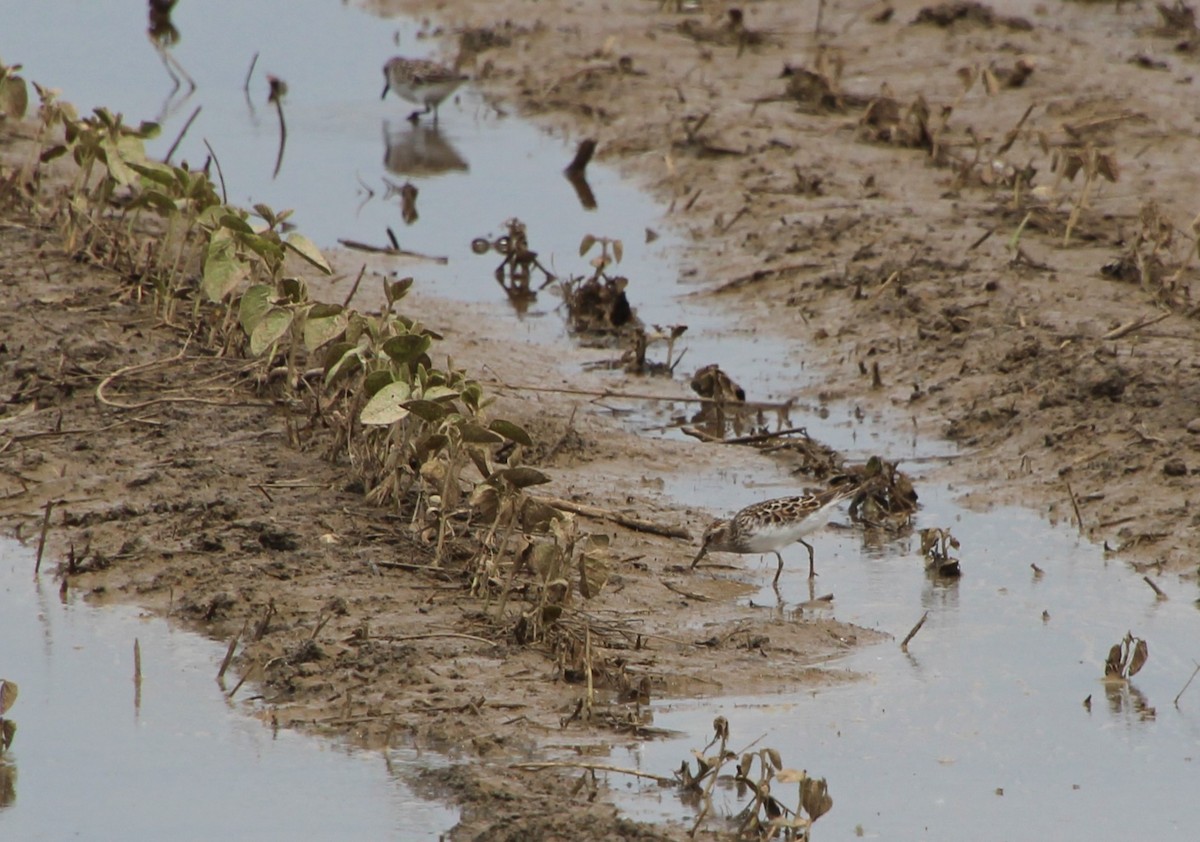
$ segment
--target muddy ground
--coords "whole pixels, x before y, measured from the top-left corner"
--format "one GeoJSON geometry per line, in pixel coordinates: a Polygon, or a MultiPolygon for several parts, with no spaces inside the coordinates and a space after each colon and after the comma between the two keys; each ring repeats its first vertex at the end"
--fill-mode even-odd
{"type": "MultiPolygon", "coordinates": [[[[598,157],[622,167],[670,204],[673,223],[691,237],[684,277],[741,329],[778,341],[783,355],[804,342],[807,370],[822,372],[823,388],[797,397],[807,404],[850,403],[958,444],[961,457],[936,470],[981,507],[1014,501],[1074,522],[1140,571],[1195,576],[1194,472],[1200,464],[1192,217],[1196,214],[1195,31],[1166,28],[1152,6],[1055,2],[1006,4],[1002,15],[964,5],[916,25],[923,3],[826,4],[817,38],[815,4],[747,3],[740,28],[717,3],[684,14],[649,0],[563,5],[493,2],[365,4],[428,15],[451,56],[462,30],[473,55],[463,57],[482,92],[554,130],[598,140],[598,157]]],[[[772,565],[737,557],[714,577],[686,570],[707,514],[660,495],[661,479],[685,461],[707,471],[766,456],[745,448],[636,438],[577,393],[507,389],[505,381],[596,391],[644,388],[639,377],[582,370],[595,352],[518,345],[474,307],[415,294],[405,305],[444,335],[448,352],[500,398],[494,413],[525,424],[538,440],[524,458],[554,478],[544,493],[690,532],[690,540],[667,538],[580,516],[584,528],[611,534],[616,565],[604,592],[567,610],[556,644],[519,642],[520,599],[504,607],[473,592],[461,571],[473,551],[467,532],[448,563],[432,567],[429,532],[405,513],[370,506],[348,465],[326,459],[329,435],[298,405],[259,382],[253,362],[216,355],[159,320],[128,280],[80,257],[12,195],[0,206],[0,523],[35,542],[51,500],[46,567],[58,570],[67,592],[148,605],[225,641],[245,630],[226,685],[250,676],[237,697],[260,697],[263,718],[372,744],[406,739],[471,760],[428,781],[464,806],[455,838],[684,838],[684,828],[637,826],[619,819],[608,795],[577,787],[578,772],[516,770],[511,764],[571,749],[604,762],[604,746],[654,733],[646,698],[747,688],[782,690],[853,677],[817,666],[879,635],[836,622],[836,607],[743,608],[731,598],[752,591],[772,565]],[[585,648],[599,693],[586,711],[585,648]]],[[[28,130],[3,125],[6,175],[26,151],[28,130]]],[[[43,208],[59,200],[52,183],[35,199],[43,208]]],[[[682,379],[653,388],[690,395],[682,379]]],[[[341,257],[350,277],[362,259],[341,257]]]]}

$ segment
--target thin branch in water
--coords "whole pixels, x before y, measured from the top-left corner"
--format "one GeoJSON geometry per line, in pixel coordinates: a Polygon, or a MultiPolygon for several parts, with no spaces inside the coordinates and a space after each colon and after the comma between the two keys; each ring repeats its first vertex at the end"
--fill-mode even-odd
{"type": "Polygon", "coordinates": [[[1173,702],[1177,708],[1179,701],[1183,694],[1190,685],[1200,671],[1200,663],[1196,663],[1196,668],[1176,697],[1173,702]]]}
{"type": "Polygon", "coordinates": [[[217,170],[222,194],[222,202],[228,204],[225,181],[223,175],[223,171],[218,158],[215,152],[207,140],[203,138],[203,142],[212,157],[217,170]]]}
{"type": "Polygon", "coordinates": [[[907,651],[907,645],[911,639],[915,636],[922,627],[928,618],[929,613],[927,610],[921,618],[910,631],[903,640],[900,645],[901,650],[907,651]]]}
{"type": "Polygon", "coordinates": [[[536,771],[554,768],[573,768],[585,770],[618,773],[652,780],[662,786],[675,786],[678,781],[635,769],[606,764],[563,761],[547,761],[545,762],[529,762],[513,764],[511,768],[516,768],[531,771],[536,771]]]}
{"type": "Polygon", "coordinates": [[[197,106],[182,128],[179,134],[169,149],[164,158],[164,163],[169,163],[178,146],[179,146],[190,127],[200,112],[203,106],[197,106]]]}
{"type": "Polygon", "coordinates": [[[243,89],[245,93],[249,93],[250,82],[260,54],[256,51],[253,56],[248,69],[247,73],[245,77],[243,89]]]}
{"type": "Polygon", "coordinates": [[[35,564],[35,576],[39,573],[47,536],[52,509],[55,501],[49,499],[45,505],[45,510],[40,532],[35,564]]]}
{"type": "Polygon", "coordinates": [[[364,276],[366,268],[365,262],[361,267],[359,272],[351,288],[345,298],[342,305],[344,310],[348,308],[358,289],[361,281],[364,276]]]}
{"type": "Polygon", "coordinates": [[[268,75],[270,86],[269,102],[274,104],[279,118],[280,140],[276,163],[273,173],[273,179],[277,177],[281,167],[287,137],[286,125],[282,108],[282,99],[287,90],[287,85],[283,80],[272,75],[268,75]]]}

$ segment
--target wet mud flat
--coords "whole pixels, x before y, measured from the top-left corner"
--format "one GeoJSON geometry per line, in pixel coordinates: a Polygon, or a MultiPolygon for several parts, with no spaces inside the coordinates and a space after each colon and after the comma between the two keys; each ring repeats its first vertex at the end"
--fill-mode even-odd
{"type": "MultiPolygon", "coordinates": [[[[1099,4],[1060,4],[1015,21],[971,14],[916,24],[917,4],[902,4],[879,21],[827,8],[825,53],[814,51],[813,20],[781,3],[748,6],[740,30],[719,14],[676,15],[643,2],[604,17],[560,11],[530,22],[525,4],[462,9],[459,24],[506,30],[509,45],[488,51],[479,84],[498,95],[516,95],[539,120],[600,139],[599,154],[628,167],[674,201],[681,226],[694,234],[690,272],[740,324],[815,348],[806,364],[829,371],[824,401],[898,408],[925,434],[947,434],[977,458],[961,460],[979,503],[1035,498],[1153,573],[1192,576],[1188,524],[1194,399],[1187,245],[1189,131],[1172,123],[1178,95],[1190,85],[1185,39],[1146,33],[1156,20],[1099,4]],[[1162,50],[1141,61],[1132,41],[1162,50]]],[[[676,832],[627,829],[606,806],[569,818],[559,810],[564,790],[544,773],[519,773],[504,762],[544,741],[586,746],[596,733],[579,725],[580,665],[596,628],[633,654],[611,682],[617,700],[599,713],[614,733],[649,733],[626,714],[643,702],[641,678],[651,677],[650,694],[711,691],[653,683],[663,675],[719,673],[731,684],[830,680],[808,667],[873,635],[831,622],[792,624],[761,619],[770,644],[739,648],[745,615],[681,574],[694,545],[613,531],[635,558],[606,589],[617,619],[569,629],[554,651],[519,644],[464,584],[428,568],[429,543],[406,520],[363,505],[361,488],[297,443],[292,413],[231,362],[178,357],[180,339],[89,267],[54,255],[60,245],[21,217],[8,226],[8,251],[27,256],[33,295],[54,327],[5,344],[36,363],[19,395],[44,407],[46,425],[22,426],[20,476],[43,487],[38,496],[13,487],[5,519],[36,535],[45,499],[60,500],[50,534],[52,551],[83,556],[68,585],[140,601],[196,621],[223,640],[252,625],[238,668],[288,703],[281,723],[360,734],[364,742],[402,733],[440,748],[469,747],[484,781],[454,786],[473,793],[483,824],[553,834],[556,821],[595,826],[595,834],[676,832]],[[182,399],[109,417],[94,389],[117,369],[141,365],[156,379],[123,384],[122,402],[137,404],[167,392],[182,399]],[[234,382],[240,375],[247,388],[202,396],[194,384],[234,382]],[[663,588],[662,579],[679,574],[685,594],[663,588]],[[680,629],[698,629],[687,647],[676,641],[680,629]],[[710,637],[721,645],[687,655],[710,637]],[[129,335],[146,343],[128,354],[129,335]]],[[[543,463],[558,494],[631,507],[648,519],[698,528],[704,515],[655,498],[652,475],[682,461],[723,460],[694,444],[610,438],[594,418],[571,419],[571,403],[522,395],[502,408],[541,440],[562,443],[543,463]],[[647,477],[649,492],[626,498],[647,477]]],[[[460,327],[463,361],[494,358],[502,338],[482,334],[460,327]]],[[[469,307],[445,304],[421,317],[451,338],[469,307]]],[[[521,350],[520,371],[542,363],[549,377],[570,355],[521,350]]],[[[568,366],[570,387],[588,384],[568,366]]]]}

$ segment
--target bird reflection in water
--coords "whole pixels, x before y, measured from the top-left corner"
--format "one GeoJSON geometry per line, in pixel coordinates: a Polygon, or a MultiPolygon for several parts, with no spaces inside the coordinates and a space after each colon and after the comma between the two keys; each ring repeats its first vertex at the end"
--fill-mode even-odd
{"type": "Polygon", "coordinates": [[[170,17],[178,0],[148,0],[148,37],[173,82],[173,86],[164,103],[158,122],[162,122],[168,115],[179,107],[196,89],[196,84],[180,63],[169,51],[181,38],[179,31],[170,17]],[[178,101],[172,103],[184,80],[188,86],[188,91],[178,101]]]}
{"type": "Polygon", "coordinates": [[[431,177],[453,172],[467,172],[470,166],[453,145],[436,127],[405,122],[397,124],[386,120],[383,125],[385,148],[384,166],[393,174],[411,177],[431,177]]]}

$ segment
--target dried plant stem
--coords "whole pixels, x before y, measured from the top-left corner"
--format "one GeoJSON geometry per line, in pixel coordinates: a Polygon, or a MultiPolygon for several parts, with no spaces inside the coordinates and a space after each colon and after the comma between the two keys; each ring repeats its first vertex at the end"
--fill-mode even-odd
{"type": "Polygon", "coordinates": [[[1146,583],[1155,593],[1158,599],[1165,600],[1168,598],[1167,594],[1163,591],[1147,576],[1143,576],[1143,579],[1146,583]]]}
{"type": "Polygon", "coordinates": [[[559,509],[587,517],[611,521],[629,529],[667,537],[690,540],[691,536],[687,529],[680,527],[660,524],[590,505],[577,503],[559,497],[534,497],[534,501],[559,509]]]}
{"type": "Polygon", "coordinates": [[[1146,317],[1142,317],[1133,321],[1120,326],[1105,334],[1101,338],[1105,340],[1113,340],[1121,338],[1144,328],[1158,323],[1173,315],[1169,312],[1160,314],[1154,318],[1146,317]]]}
{"type": "Polygon", "coordinates": [[[1173,700],[1174,705],[1178,706],[1179,701],[1183,694],[1190,685],[1200,671],[1200,663],[1197,663],[1195,669],[1184,686],[1173,700]]]}
{"type": "Polygon", "coordinates": [[[222,202],[227,204],[228,202],[225,180],[223,175],[223,171],[215,151],[206,138],[203,142],[209,153],[217,170],[219,181],[221,186],[222,202]]]}
{"type": "Polygon", "coordinates": [[[52,510],[55,501],[48,500],[45,505],[44,514],[41,527],[38,544],[35,563],[35,577],[40,571],[40,567],[43,556],[52,510]]]}
{"type": "Polygon", "coordinates": [[[242,676],[233,688],[229,692],[226,697],[231,700],[241,687],[252,674],[258,669],[259,665],[257,664],[252,664],[242,676]]]}
{"type": "Polygon", "coordinates": [[[531,771],[537,771],[554,768],[573,768],[595,772],[609,772],[629,775],[654,781],[662,786],[673,786],[677,783],[675,780],[639,770],[606,764],[563,761],[546,761],[544,762],[531,762],[512,764],[509,768],[531,771]]]}
{"type": "Polygon", "coordinates": [[[219,668],[216,680],[221,681],[232,661],[237,645],[241,638],[245,634],[249,620],[245,620],[241,629],[230,641],[227,650],[219,668]]]}
{"type": "Polygon", "coordinates": [[[277,113],[279,121],[280,136],[277,157],[272,177],[273,179],[277,177],[281,168],[286,142],[287,134],[286,125],[282,108],[281,97],[275,97],[273,100],[277,113]]]}
{"type": "Polygon", "coordinates": [[[491,646],[500,646],[499,642],[473,635],[454,632],[430,632],[410,635],[375,635],[374,639],[394,642],[440,638],[462,639],[485,644],[491,646]]]}
{"type": "Polygon", "coordinates": [[[360,270],[351,288],[345,298],[342,305],[344,309],[349,308],[351,302],[354,297],[365,274],[366,268],[366,263],[361,265],[360,270]]]}
{"type": "Polygon", "coordinates": [[[907,645],[910,641],[919,631],[927,620],[929,612],[927,610],[920,619],[909,632],[901,642],[900,647],[902,650],[907,651],[907,645]]]}
{"type": "Polygon", "coordinates": [[[197,106],[187,120],[163,159],[164,163],[169,163],[174,153],[201,110],[201,106],[197,106]]]}
{"type": "Polygon", "coordinates": [[[1081,536],[1085,534],[1085,529],[1081,513],[1076,496],[1068,479],[1065,483],[1077,521],[1078,532],[1081,536]]]}

